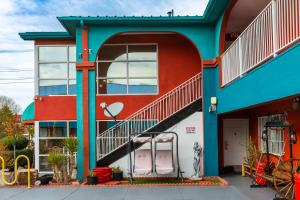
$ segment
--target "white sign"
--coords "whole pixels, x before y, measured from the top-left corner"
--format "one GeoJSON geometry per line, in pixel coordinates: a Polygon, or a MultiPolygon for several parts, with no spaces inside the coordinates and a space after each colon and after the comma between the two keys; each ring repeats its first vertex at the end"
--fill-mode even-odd
{"type": "Polygon", "coordinates": [[[196,127],[186,127],[186,133],[189,134],[195,134],[196,132],[196,127]]]}

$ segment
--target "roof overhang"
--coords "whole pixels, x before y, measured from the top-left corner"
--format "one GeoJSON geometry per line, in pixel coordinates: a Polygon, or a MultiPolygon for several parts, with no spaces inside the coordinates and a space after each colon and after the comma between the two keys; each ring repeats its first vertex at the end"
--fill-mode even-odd
{"type": "Polygon", "coordinates": [[[24,33],[19,33],[20,37],[24,40],[28,40],[45,39],[72,39],[73,37],[67,32],[22,32],[24,33]]]}
{"type": "Polygon", "coordinates": [[[87,16],[88,17],[78,16],[68,16],[56,17],[60,22],[67,32],[32,32],[20,33],[21,38],[25,40],[48,39],[70,39],[76,37],[76,27],[86,25],[109,26],[149,26],[169,26],[173,25],[176,26],[211,25],[215,25],[224,12],[230,0],[210,0],[202,16],[141,16],[137,17],[133,16],[122,16],[124,17],[116,16],[97,16],[93,17],[87,16]]]}
{"type": "Polygon", "coordinates": [[[34,122],[34,102],[33,102],[29,104],[24,111],[21,118],[22,123],[29,124],[35,123],[34,122]]]}

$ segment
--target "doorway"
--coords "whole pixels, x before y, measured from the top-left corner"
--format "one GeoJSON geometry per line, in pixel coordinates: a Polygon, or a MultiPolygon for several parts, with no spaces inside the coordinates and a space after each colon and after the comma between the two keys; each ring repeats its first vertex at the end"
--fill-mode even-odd
{"type": "Polygon", "coordinates": [[[228,168],[233,169],[230,171],[239,172],[240,172],[242,163],[243,160],[246,155],[246,147],[247,141],[249,134],[249,120],[247,119],[224,119],[223,122],[223,142],[224,168],[228,168]]]}

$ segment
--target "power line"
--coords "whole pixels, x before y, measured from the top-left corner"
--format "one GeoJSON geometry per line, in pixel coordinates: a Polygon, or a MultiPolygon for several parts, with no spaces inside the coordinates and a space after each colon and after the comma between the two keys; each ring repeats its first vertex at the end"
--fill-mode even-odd
{"type": "Polygon", "coordinates": [[[33,81],[29,81],[31,82],[12,82],[0,83],[0,85],[9,84],[16,84],[23,83],[21,84],[26,83],[33,83],[33,81]]]}
{"type": "Polygon", "coordinates": [[[23,72],[28,71],[33,71],[33,69],[10,69],[4,70],[0,69],[0,72],[21,72],[25,71],[23,72]]]}
{"type": "Polygon", "coordinates": [[[34,78],[26,77],[23,77],[19,78],[0,78],[0,82],[2,80],[27,80],[32,79],[34,78]]]}

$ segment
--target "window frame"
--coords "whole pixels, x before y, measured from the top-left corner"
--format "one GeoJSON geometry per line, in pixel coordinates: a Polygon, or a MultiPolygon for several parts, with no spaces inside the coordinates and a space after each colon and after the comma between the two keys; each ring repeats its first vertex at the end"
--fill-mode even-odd
{"type": "Polygon", "coordinates": [[[35,45],[35,72],[34,70],[35,76],[35,95],[40,96],[76,96],[76,92],[75,94],[69,94],[70,88],[69,90],[69,85],[70,81],[74,81],[75,80],[77,85],[77,78],[69,78],[69,65],[71,64],[75,64],[75,70],[76,68],[76,59],[75,57],[75,61],[70,61],[70,53],[69,48],[71,47],[75,47],[75,53],[76,51],[76,44],[64,44],[66,45],[60,44],[62,45],[35,45]],[[41,61],[40,63],[39,58],[39,48],[41,47],[66,47],[67,49],[67,61],[51,61],[53,62],[47,61],[48,62],[41,61]],[[40,76],[39,71],[40,73],[39,65],[42,64],[58,64],[56,63],[66,64],[67,66],[67,75],[66,79],[64,78],[53,78],[41,79],[40,76]],[[66,85],[67,89],[66,94],[60,94],[40,95],[40,89],[39,91],[40,84],[40,80],[45,80],[45,81],[49,80],[53,80],[66,81],[67,84],[66,85]]]}
{"type": "MultiPolygon", "coordinates": [[[[46,157],[50,155],[48,154],[41,154],[40,151],[40,140],[62,140],[70,137],[70,124],[71,122],[75,122],[78,123],[78,121],[76,120],[44,120],[42,121],[38,121],[39,125],[38,127],[38,131],[39,131],[37,136],[38,144],[38,149],[36,150],[38,153],[38,166],[36,166],[41,174],[46,173],[54,173],[51,171],[40,171],[40,157],[46,157]],[[52,123],[61,122],[65,122],[66,124],[66,133],[67,131],[66,137],[40,137],[40,123],[44,123],[42,122],[54,122],[52,123]]],[[[64,155],[68,155],[68,153],[67,152],[63,152],[64,155]]],[[[77,137],[75,138],[78,138],[78,136],[76,133],[77,137]]]]}
{"type": "Polygon", "coordinates": [[[96,74],[95,72],[96,80],[96,96],[115,96],[119,95],[126,96],[134,96],[145,95],[149,96],[154,95],[158,95],[159,93],[159,61],[158,63],[159,56],[159,52],[158,43],[109,43],[107,44],[102,45],[105,46],[126,46],[126,60],[121,60],[117,61],[111,60],[102,60],[100,61],[98,56],[97,55],[96,62],[96,74]],[[156,77],[135,77],[129,78],[129,63],[133,63],[131,62],[151,62],[156,63],[157,70],[156,71],[156,77]],[[147,45],[151,46],[156,46],[156,60],[129,60],[128,55],[128,47],[131,45],[138,45],[143,46],[141,45],[147,46],[147,45]],[[126,93],[114,94],[99,94],[99,90],[98,83],[99,85],[99,80],[103,80],[104,79],[126,79],[127,84],[126,85],[126,93]],[[99,77],[98,75],[98,71],[99,63],[108,63],[106,62],[117,63],[126,63],[126,73],[127,73],[126,77],[111,77],[113,78],[107,77],[99,77]],[[154,93],[128,93],[129,91],[129,80],[132,79],[143,79],[156,80],[157,84],[156,87],[158,92],[154,93]]]}
{"type": "MultiPolygon", "coordinates": [[[[279,132],[281,133],[275,133],[281,135],[277,138],[282,138],[282,140],[272,140],[271,138],[271,134],[270,130],[268,131],[269,137],[269,153],[276,156],[283,156],[285,153],[285,131],[284,129],[279,132]],[[271,142],[273,147],[274,144],[280,143],[278,144],[281,145],[277,151],[278,152],[273,152],[273,150],[270,145],[271,142]],[[281,152],[278,151],[281,149],[281,152]]],[[[262,124],[264,119],[268,119],[269,117],[273,118],[274,117],[282,117],[282,114],[273,114],[275,115],[268,116],[264,116],[258,117],[258,128],[259,144],[259,150],[264,153],[266,153],[265,144],[265,143],[262,139],[262,133],[264,129],[264,125],[262,124]]]]}

